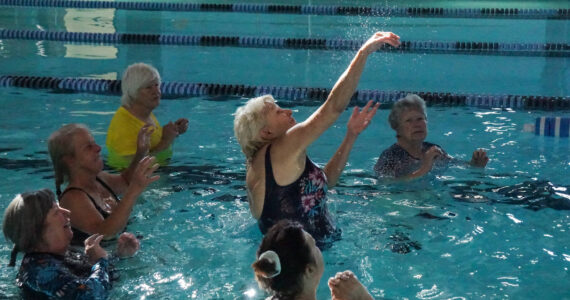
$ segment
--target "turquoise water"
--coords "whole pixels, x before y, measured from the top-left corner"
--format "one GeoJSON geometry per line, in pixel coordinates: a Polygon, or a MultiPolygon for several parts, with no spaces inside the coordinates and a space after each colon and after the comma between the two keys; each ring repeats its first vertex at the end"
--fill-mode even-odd
{"type": "MultiPolygon", "coordinates": [[[[455,166],[438,175],[408,184],[387,184],[374,179],[372,168],[380,152],[396,140],[387,123],[388,110],[379,111],[370,127],[359,137],[338,187],[330,191],[330,207],[343,231],[343,239],[324,252],[325,272],[318,299],[328,299],[327,278],[342,270],[352,269],[377,299],[567,299],[570,261],[569,206],[570,140],[536,136],[522,131],[522,125],[544,115],[570,115],[569,111],[552,112],[462,107],[429,107],[429,141],[439,144],[452,156],[466,161],[477,146],[487,150],[492,161],[484,171],[455,166]]],[[[128,230],[143,235],[141,251],[136,257],[118,262],[122,277],[113,288],[111,299],[262,299],[266,295],[257,288],[250,266],[262,236],[250,215],[244,188],[245,167],[242,154],[232,132],[232,112],[247,99],[227,98],[165,99],[155,112],[161,123],[185,115],[190,121],[188,132],[176,141],[172,165],[160,171],[162,177],[143,194],[134,210],[128,230]]],[[[3,40],[0,47],[1,75],[116,78],[128,64],[141,60],[158,66],[165,81],[208,82],[331,87],[350,60],[354,52],[133,45],[105,46],[33,41],[3,40]]],[[[58,9],[2,8],[0,20],[3,28],[69,30],[69,22],[100,31],[135,32],[133,22],[142,23],[140,32],[160,33],[261,35],[255,28],[266,24],[275,35],[365,38],[377,26],[397,32],[405,39],[458,39],[463,32],[473,39],[528,41],[552,40],[548,29],[567,30],[569,22],[528,20],[402,19],[382,20],[353,17],[312,16],[310,32],[308,16],[238,14],[88,11],[82,18],[73,10],[58,9]]],[[[365,89],[436,91],[569,96],[568,58],[514,57],[376,53],[370,60],[359,87],[365,89]]],[[[54,186],[45,143],[49,134],[63,123],[82,122],[91,128],[98,143],[104,145],[106,128],[119,102],[119,96],[50,93],[44,90],[1,88],[0,93],[0,173],[5,181],[0,188],[0,205],[3,209],[14,195],[25,190],[54,186]]],[[[322,165],[329,159],[342,139],[349,111],[308,150],[312,159],[322,165]]],[[[11,247],[4,239],[0,240],[0,298],[15,298],[18,293],[13,281],[18,270],[6,267],[11,247]]],[[[284,103],[294,109],[297,120],[305,119],[316,107],[284,103]]],[[[558,40],[567,42],[567,35],[555,35],[558,40]]],[[[520,2],[502,2],[513,7],[520,2]]]]}

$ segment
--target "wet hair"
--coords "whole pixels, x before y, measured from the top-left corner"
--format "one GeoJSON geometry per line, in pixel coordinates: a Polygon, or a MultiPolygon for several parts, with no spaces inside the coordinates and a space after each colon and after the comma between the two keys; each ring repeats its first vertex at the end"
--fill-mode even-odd
{"type": "Polygon", "coordinates": [[[33,192],[25,192],[18,195],[12,200],[4,212],[3,227],[3,231],[6,238],[15,244],[11,256],[9,266],[14,266],[16,258],[17,252],[30,252],[35,249],[38,244],[41,243],[46,217],[56,201],[55,196],[51,190],[47,189],[44,189],[33,192]]]}
{"type": "Polygon", "coordinates": [[[425,103],[422,98],[415,94],[408,94],[406,97],[402,98],[395,102],[392,108],[388,118],[391,128],[397,131],[401,120],[400,121],[401,116],[405,111],[412,110],[416,110],[422,113],[427,120],[426,107],[425,103]]]}
{"type": "Polygon", "coordinates": [[[151,83],[151,82],[156,81],[160,86],[161,79],[157,69],[150,65],[143,63],[136,63],[129,66],[125,71],[122,77],[121,84],[122,95],[121,100],[121,104],[126,107],[130,107],[136,100],[140,88],[144,87],[151,83]]]}
{"type": "Polygon", "coordinates": [[[69,124],[63,126],[59,129],[51,134],[48,140],[48,150],[54,169],[56,192],[58,196],[61,195],[61,186],[64,182],[69,181],[69,169],[63,158],[67,155],[73,155],[75,151],[73,147],[73,138],[78,131],[83,130],[90,131],[84,124],[69,124]]]}
{"type": "Polygon", "coordinates": [[[274,98],[270,95],[264,95],[259,97],[250,99],[246,104],[237,109],[234,115],[234,134],[239,143],[247,161],[250,161],[258,150],[267,143],[267,142],[260,139],[260,131],[266,124],[265,113],[266,103],[275,103],[274,98]]]}
{"type": "Polygon", "coordinates": [[[258,260],[252,264],[255,274],[256,279],[261,287],[281,299],[292,299],[301,292],[303,288],[302,283],[303,276],[308,265],[316,263],[311,247],[306,240],[302,225],[300,223],[287,220],[282,220],[270,228],[264,237],[257,251],[257,256],[258,260]],[[278,271],[275,262],[264,258],[258,259],[262,254],[270,250],[276,252],[279,258],[281,269],[279,274],[275,276],[278,271]]]}

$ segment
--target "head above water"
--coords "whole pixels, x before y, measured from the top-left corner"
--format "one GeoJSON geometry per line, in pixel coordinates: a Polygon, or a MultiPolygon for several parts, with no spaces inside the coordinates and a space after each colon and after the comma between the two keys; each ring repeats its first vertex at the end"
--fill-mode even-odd
{"type": "Polygon", "coordinates": [[[121,100],[121,104],[126,107],[129,107],[136,101],[140,88],[147,86],[152,83],[156,83],[160,86],[161,79],[157,69],[150,65],[143,63],[136,63],[129,66],[125,71],[122,78],[121,83],[122,95],[121,100]]]}
{"type": "MultiPolygon", "coordinates": [[[[282,298],[293,298],[301,293],[305,287],[308,268],[317,269],[322,266],[322,257],[319,250],[315,245],[311,245],[310,235],[304,231],[301,224],[287,220],[282,220],[270,228],[264,237],[257,251],[257,256],[258,260],[252,264],[255,274],[256,279],[261,287],[282,298]],[[263,254],[273,250],[278,258],[280,269],[270,256],[263,254]]],[[[319,276],[311,281],[317,285],[322,275],[322,268],[320,273],[316,272],[313,276],[319,276]]]]}
{"type": "Polygon", "coordinates": [[[270,95],[264,95],[259,97],[250,99],[246,104],[237,109],[234,115],[234,134],[239,143],[246,158],[249,161],[253,156],[263,145],[268,143],[260,138],[260,131],[266,124],[265,112],[267,103],[273,104],[276,100],[270,95]]]}
{"type": "MultiPolygon", "coordinates": [[[[5,237],[14,243],[18,251],[29,252],[35,249],[42,240],[45,227],[44,226],[47,215],[50,210],[56,202],[55,196],[51,190],[47,189],[43,189],[35,192],[25,192],[18,195],[10,202],[4,213],[3,226],[3,230],[5,237]]],[[[15,259],[14,253],[11,262],[12,266],[15,259]]]]}
{"type": "Polygon", "coordinates": [[[61,191],[60,187],[64,182],[69,181],[70,172],[67,164],[64,160],[64,157],[69,156],[73,156],[75,152],[73,140],[74,136],[81,131],[85,131],[89,132],[89,130],[84,124],[66,124],[56,131],[52,133],[48,139],[48,150],[53,165],[55,178],[56,190],[59,196],[61,191]]]}
{"type": "Polygon", "coordinates": [[[422,113],[427,121],[426,106],[424,100],[416,94],[408,94],[406,97],[402,98],[395,102],[393,106],[389,115],[388,120],[392,129],[398,131],[402,117],[403,113],[409,110],[415,110],[422,113]]]}

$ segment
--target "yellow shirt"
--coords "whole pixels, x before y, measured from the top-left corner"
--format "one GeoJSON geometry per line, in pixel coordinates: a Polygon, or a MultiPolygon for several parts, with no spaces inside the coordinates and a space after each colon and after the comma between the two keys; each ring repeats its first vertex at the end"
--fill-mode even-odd
{"type": "MultiPolygon", "coordinates": [[[[136,152],[138,134],[140,130],[146,123],[138,119],[121,105],[115,113],[111,121],[107,132],[106,145],[109,153],[108,164],[116,169],[124,169],[129,165],[132,158],[136,152]]],[[[162,138],[162,128],[155,116],[151,112],[151,117],[153,121],[155,129],[150,137],[150,148],[151,150],[159,144],[162,138]]],[[[157,160],[160,164],[166,164],[172,153],[171,147],[168,148],[156,154],[157,160]]]]}

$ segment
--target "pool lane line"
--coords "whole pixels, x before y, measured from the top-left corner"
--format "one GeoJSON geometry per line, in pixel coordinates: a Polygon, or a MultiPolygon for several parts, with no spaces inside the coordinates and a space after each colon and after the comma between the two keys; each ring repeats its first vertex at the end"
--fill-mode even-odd
{"type": "Polygon", "coordinates": [[[106,1],[49,0],[0,0],[0,5],[9,6],[53,7],[74,8],[108,8],[126,10],[159,11],[208,12],[227,12],[250,13],[283,14],[316,15],[343,16],[397,17],[460,18],[500,18],[523,19],[570,19],[570,9],[566,8],[496,8],[492,7],[480,8],[452,8],[430,7],[399,7],[377,6],[349,6],[327,5],[291,5],[257,4],[242,3],[230,4],[188,3],[173,3],[106,1]]]}
{"type": "MultiPolygon", "coordinates": [[[[430,105],[453,106],[468,106],[488,108],[534,109],[543,110],[570,110],[570,96],[560,97],[525,95],[501,95],[416,91],[392,91],[370,90],[357,90],[352,98],[351,105],[362,105],[371,100],[388,105],[404,97],[409,93],[416,93],[430,105]]],[[[203,96],[214,97],[238,97],[249,98],[267,94],[272,94],[276,99],[292,101],[296,104],[317,105],[325,101],[331,90],[327,88],[261,85],[257,86],[241,84],[205,83],[173,82],[162,82],[160,88],[164,99],[199,97],[203,96]]],[[[0,87],[6,88],[10,87],[53,90],[57,92],[78,93],[90,93],[108,95],[121,95],[121,80],[94,79],[88,78],[70,78],[3,75],[0,79],[0,87]]]]}
{"type": "MultiPolygon", "coordinates": [[[[215,36],[193,35],[119,33],[98,33],[28,30],[0,29],[0,39],[37,40],[57,41],[81,43],[122,44],[146,44],[169,45],[252,48],[295,49],[346,50],[358,50],[366,40],[359,40],[315,38],[288,38],[253,36],[215,36]]],[[[534,56],[557,57],[570,57],[570,43],[512,43],[473,41],[409,41],[403,40],[398,48],[385,44],[377,51],[401,53],[444,54],[489,55],[502,56],[534,56]]]]}

